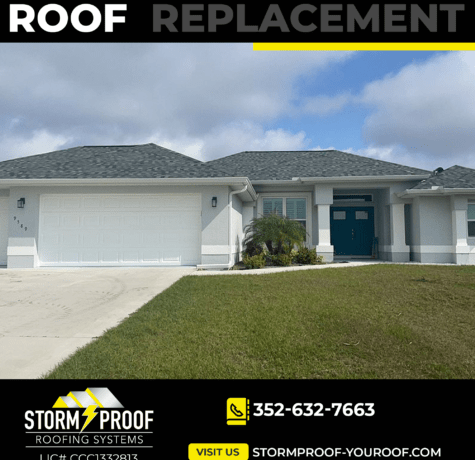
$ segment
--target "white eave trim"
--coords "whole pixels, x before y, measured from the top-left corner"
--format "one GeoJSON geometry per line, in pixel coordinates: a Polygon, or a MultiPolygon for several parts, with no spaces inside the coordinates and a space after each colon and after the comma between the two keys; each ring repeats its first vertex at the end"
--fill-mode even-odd
{"type": "Polygon", "coordinates": [[[419,181],[430,178],[430,174],[426,174],[424,175],[395,175],[373,176],[344,176],[322,177],[294,177],[290,180],[252,180],[253,185],[280,185],[316,183],[354,182],[384,182],[393,181],[397,182],[404,181],[419,181]]]}
{"type": "Polygon", "coordinates": [[[250,184],[248,177],[218,177],[216,178],[79,178],[75,179],[71,178],[55,178],[33,179],[0,179],[0,185],[31,185],[35,186],[40,185],[95,185],[99,184],[112,185],[153,185],[159,183],[163,183],[168,185],[173,184],[186,184],[195,183],[199,185],[233,185],[250,184]]]}
{"type": "Polygon", "coordinates": [[[257,200],[257,195],[250,181],[247,177],[219,177],[217,178],[103,178],[69,179],[0,179],[0,188],[6,188],[14,186],[143,186],[166,185],[170,186],[177,185],[197,186],[212,185],[224,185],[241,189],[246,185],[248,190],[242,195],[247,195],[251,201],[257,200]]]}
{"type": "Polygon", "coordinates": [[[416,196],[432,196],[455,195],[465,195],[469,194],[471,195],[475,194],[475,188],[445,188],[442,186],[435,186],[430,189],[410,189],[400,192],[395,195],[401,198],[412,198],[416,196]]]}
{"type": "Polygon", "coordinates": [[[372,182],[403,181],[420,181],[429,178],[431,174],[426,174],[424,175],[393,175],[371,176],[347,176],[325,177],[300,177],[292,178],[293,181],[298,181],[302,183],[306,183],[310,182],[315,183],[320,182],[357,182],[362,181],[366,182],[368,181],[372,182]]]}

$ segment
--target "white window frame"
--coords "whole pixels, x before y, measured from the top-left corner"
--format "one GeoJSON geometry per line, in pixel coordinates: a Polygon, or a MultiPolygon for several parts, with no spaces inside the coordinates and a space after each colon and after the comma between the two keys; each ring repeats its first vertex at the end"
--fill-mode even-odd
{"type": "Polygon", "coordinates": [[[312,222],[313,218],[312,213],[312,194],[305,192],[295,192],[279,193],[268,192],[264,193],[259,193],[259,196],[257,208],[257,216],[259,217],[263,216],[263,203],[264,199],[283,199],[283,215],[286,215],[286,198],[300,198],[306,200],[306,230],[308,234],[307,239],[305,245],[309,247],[312,245],[313,238],[312,231],[312,222]]]}

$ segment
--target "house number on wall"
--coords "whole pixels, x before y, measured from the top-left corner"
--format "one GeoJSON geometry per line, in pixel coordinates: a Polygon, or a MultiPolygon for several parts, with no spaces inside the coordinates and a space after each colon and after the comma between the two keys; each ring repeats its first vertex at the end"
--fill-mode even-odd
{"type": "MultiPolygon", "coordinates": [[[[19,219],[18,221],[15,215],[14,218],[14,222],[15,220],[17,224],[20,224],[20,223],[19,219]]],[[[27,231],[27,227],[25,225],[24,230],[27,231]]],[[[21,224],[20,227],[21,228],[23,228],[23,224],[21,224]]]]}

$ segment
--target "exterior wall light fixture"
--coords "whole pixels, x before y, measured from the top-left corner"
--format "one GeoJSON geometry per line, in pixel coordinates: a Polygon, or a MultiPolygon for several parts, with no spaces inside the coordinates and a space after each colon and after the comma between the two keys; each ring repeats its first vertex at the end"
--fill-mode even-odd
{"type": "Polygon", "coordinates": [[[212,207],[216,207],[217,205],[217,197],[212,197],[211,204],[212,202],[212,207]]]}
{"type": "Polygon", "coordinates": [[[17,208],[24,208],[25,204],[25,198],[20,198],[17,202],[17,208]]]}

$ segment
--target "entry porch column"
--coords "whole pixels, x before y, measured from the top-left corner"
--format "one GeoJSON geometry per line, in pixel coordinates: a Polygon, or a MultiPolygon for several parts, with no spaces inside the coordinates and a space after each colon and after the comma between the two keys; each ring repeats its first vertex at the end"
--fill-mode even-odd
{"type": "Polygon", "coordinates": [[[410,248],[405,241],[405,224],[404,203],[389,204],[390,212],[390,226],[391,242],[389,256],[389,260],[395,262],[406,262],[410,261],[410,248]]]}
{"type": "Polygon", "coordinates": [[[333,202],[333,187],[321,185],[314,185],[314,204],[317,211],[318,233],[318,244],[316,248],[317,255],[323,255],[325,262],[332,262],[334,257],[334,248],[331,244],[330,213],[330,207],[333,202]]]}
{"type": "Polygon", "coordinates": [[[316,250],[318,255],[323,255],[327,263],[333,261],[334,251],[334,246],[331,245],[330,216],[330,205],[317,205],[318,221],[318,244],[316,250]]]}
{"type": "Polygon", "coordinates": [[[470,248],[467,241],[468,234],[467,223],[467,215],[468,203],[466,198],[451,196],[452,212],[452,234],[454,250],[454,262],[461,265],[469,263],[469,258],[470,248]]]}

